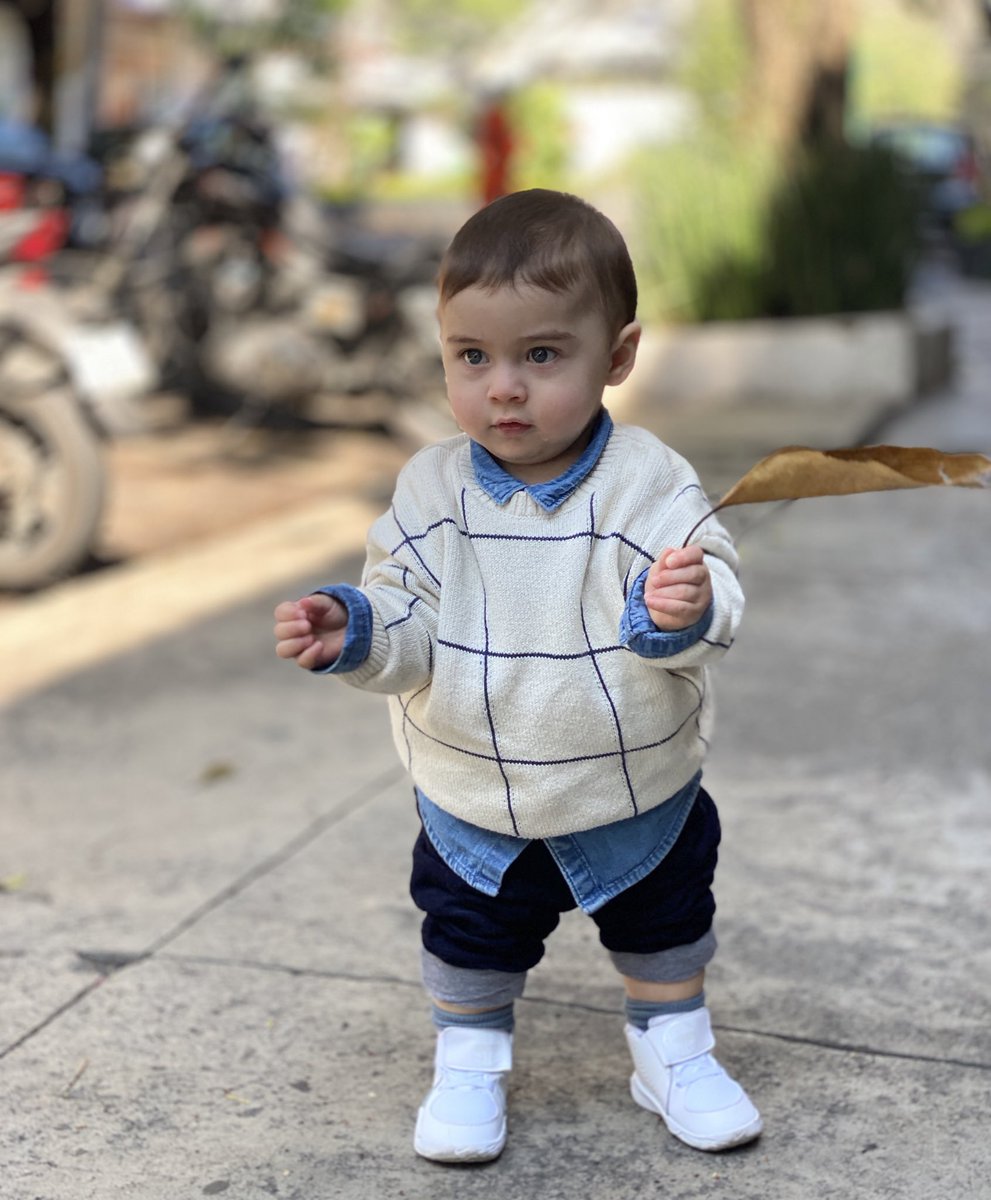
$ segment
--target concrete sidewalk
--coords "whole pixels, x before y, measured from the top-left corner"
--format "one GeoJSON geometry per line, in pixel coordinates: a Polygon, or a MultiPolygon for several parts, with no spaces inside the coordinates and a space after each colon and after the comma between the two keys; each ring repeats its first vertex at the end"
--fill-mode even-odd
{"type": "MultiPolygon", "coordinates": [[[[0,847],[0,1109],[4,1149],[2,1195],[13,1200],[167,1200],[205,1195],[292,1200],[531,1200],[731,1197],[735,1200],[980,1197],[988,1194],[991,960],[985,935],[991,819],[991,654],[986,547],[991,543],[991,506],[987,492],[931,491],[813,501],[739,516],[748,615],[740,641],[719,671],[720,727],[707,781],[721,808],[725,834],[718,886],[720,949],[707,986],[722,1057],[762,1108],[767,1132],[754,1146],[712,1157],[683,1146],[629,1099],[618,985],[587,919],[566,917],[519,1005],[509,1147],[494,1165],[444,1168],[414,1157],[411,1122],[429,1079],[433,1040],[418,979],[418,918],[405,893],[415,820],[409,785],[394,758],[381,699],[299,674],[270,653],[271,606],[282,594],[358,573],[359,554],[298,567],[298,578],[26,696],[0,713],[3,807],[0,847]]],[[[985,289],[955,283],[933,298],[961,323],[963,370],[954,389],[895,418],[885,441],[991,449],[991,302],[985,289]]],[[[667,430],[644,388],[624,414],[656,427],[695,456],[711,491],[779,443],[848,444],[876,423],[874,413],[816,412],[816,438],[805,414],[782,408],[759,432],[740,411],[667,430]]],[[[72,605],[44,635],[72,640],[72,605]]]]}

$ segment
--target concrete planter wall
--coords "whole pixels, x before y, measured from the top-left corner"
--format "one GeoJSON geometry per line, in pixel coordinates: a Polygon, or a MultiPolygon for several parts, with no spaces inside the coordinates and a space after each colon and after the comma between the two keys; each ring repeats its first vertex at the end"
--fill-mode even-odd
{"type": "Polygon", "coordinates": [[[894,312],[841,317],[725,322],[645,331],[635,374],[649,375],[652,399],[673,405],[716,403],[721,405],[751,401],[824,404],[862,400],[871,404],[898,403],[945,384],[952,375],[952,330],[914,313],[894,312]]]}

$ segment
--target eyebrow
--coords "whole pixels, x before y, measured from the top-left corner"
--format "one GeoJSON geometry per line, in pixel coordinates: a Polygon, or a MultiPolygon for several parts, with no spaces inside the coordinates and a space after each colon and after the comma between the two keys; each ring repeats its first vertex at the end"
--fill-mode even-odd
{"type": "MultiPolygon", "coordinates": [[[[524,342],[565,341],[576,340],[576,335],[567,331],[548,330],[526,335],[518,340],[524,342]]],[[[459,335],[449,335],[445,341],[452,344],[476,345],[485,341],[484,337],[478,338],[459,335]]]]}

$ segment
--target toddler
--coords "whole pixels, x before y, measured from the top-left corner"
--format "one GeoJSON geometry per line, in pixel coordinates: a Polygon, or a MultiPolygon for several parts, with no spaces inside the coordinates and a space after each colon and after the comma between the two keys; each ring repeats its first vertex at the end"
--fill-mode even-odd
{"type": "Polygon", "coordinates": [[[510,194],[481,209],[457,232],[440,268],[438,313],[449,402],[462,434],[417,453],[399,475],[391,509],[371,527],[361,588],[338,584],[276,607],[276,652],[303,667],[388,696],[394,740],[413,780],[421,827],[413,853],[411,895],[422,912],[422,969],[437,1031],[435,1078],[417,1117],[413,1146],[422,1157],[443,1162],[485,1161],[501,1154],[507,1136],[505,1081],[512,1064],[513,1007],[562,912],[579,907],[592,918],[625,988],[625,1034],[633,1062],[632,1097],[693,1148],[718,1150],[757,1138],[762,1120],[743,1090],[718,1063],[703,988],[704,970],[715,950],[712,891],[720,829],[716,808],[701,783],[710,699],[705,670],[731,646],[743,608],[732,542],[715,518],[704,522],[689,547],[681,543],[710,506],[690,464],[645,430],[615,424],[603,406],[604,389],[628,378],[640,340],[635,274],[623,239],[610,220],[576,196],[538,189],[510,194]]]}

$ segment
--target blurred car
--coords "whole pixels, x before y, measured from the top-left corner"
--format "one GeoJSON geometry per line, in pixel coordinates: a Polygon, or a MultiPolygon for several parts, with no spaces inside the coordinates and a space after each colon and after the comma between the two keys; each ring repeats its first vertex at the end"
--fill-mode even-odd
{"type": "Polygon", "coordinates": [[[951,229],[957,214],[981,200],[981,172],[974,138],[966,128],[957,124],[905,118],[874,124],[870,136],[871,144],[889,149],[904,166],[907,172],[919,185],[923,217],[926,222],[944,231],[951,229]]]}

